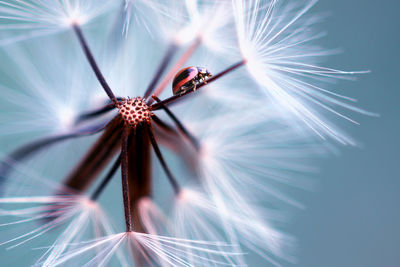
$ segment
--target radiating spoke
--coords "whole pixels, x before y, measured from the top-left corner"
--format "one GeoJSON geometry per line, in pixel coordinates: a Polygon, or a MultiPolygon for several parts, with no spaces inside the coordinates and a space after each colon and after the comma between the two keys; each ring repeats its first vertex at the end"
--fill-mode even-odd
{"type": "Polygon", "coordinates": [[[88,112],[82,114],[77,118],[76,123],[77,124],[96,117],[104,114],[114,109],[115,108],[115,104],[114,103],[110,103],[98,109],[88,112]]]}
{"type": "Polygon", "coordinates": [[[121,139],[123,122],[120,116],[116,116],[107,126],[104,132],[83,158],[65,180],[64,183],[67,187],[72,188],[80,192],[81,192],[87,189],[105,167],[120,148],[121,139]]]}
{"type": "Polygon", "coordinates": [[[167,67],[175,53],[176,53],[178,47],[174,44],[172,43],[169,47],[163,59],[158,67],[156,72],[144,95],[145,100],[146,99],[152,94],[155,89],[155,87],[160,79],[163,73],[167,67]]]}
{"type": "Polygon", "coordinates": [[[0,163],[0,181],[4,182],[10,171],[12,166],[12,162],[20,162],[32,156],[36,153],[49,146],[60,142],[66,140],[74,138],[86,136],[95,134],[105,129],[107,124],[103,122],[99,125],[91,126],[76,130],[69,133],[44,138],[27,144],[17,149],[10,154],[3,160],[0,163]]]}
{"type": "Polygon", "coordinates": [[[118,168],[121,164],[121,156],[120,154],[110,170],[109,171],[99,186],[95,191],[91,197],[92,200],[97,200],[101,193],[109,182],[111,181],[111,179],[114,175],[118,168]]]}
{"type": "Polygon", "coordinates": [[[77,36],[87,58],[98,80],[106,93],[111,100],[116,104],[117,100],[112,90],[109,86],[100,70],[92,53],[89,47],[81,29],[78,25],[74,24],[73,28],[77,36]]]}
{"type": "Polygon", "coordinates": [[[170,170],[165,161],[160,150],[156,140],[155,139],[151,128],[150,129],[150,126],[146,127],[147,130],[149,135],[150,141],[156,154],[156,155],[160,162],[168,178],[171,183],[176,194],[179,194],[180,188],[178,183],[176,179],[170,170]]]}
{"type": "Polygon", "coordinates": [[[200,145],[198,141],[184,126],[180,121],[172,112],[168,107],[161,103],[161,101],[157,96],[153,95],[152,98],[156,100],[157,102],[161,104],[161,108],[164,109],[167,114],[175,123],[180,130],[190,141],[196,149],[197,150],[199,149],[200,145]]]}

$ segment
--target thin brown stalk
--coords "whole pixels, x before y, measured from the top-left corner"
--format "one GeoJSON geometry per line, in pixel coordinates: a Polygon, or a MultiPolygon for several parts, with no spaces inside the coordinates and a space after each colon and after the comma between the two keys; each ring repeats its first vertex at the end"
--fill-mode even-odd
{"type": "Polygon", "coordinates": [[[118,151],[120,146],[123,122],[121,116],[116,116],[109,124],[101,136],[79,163],[69,176],[65,179],[64,184],[69,187],[81,192],[86,190],[92,183],[103,169],[118,151]]]}
{"type": "Polygon", "coordinates": [[[128,169],[128,144],[129,134],[131,130],[128,126],[125,126],[123,132],[122,138],[121,159],[121,177],[122,187],[123,201],[125,218],[126,228],[126,232],[133,232],[132,223],[132,211],[130,197],[130,192],[128,169]]]}
{"type": "Polygon", "coordinates": [[[106,81],[96,62],[96,61],[90,49],[81,29],[76,23],[73,27],[74,31],[76,34],[86,57],[88,60],[99,82],[110,99],[116,104],[117,100],[112,90],[106,81]]]}
{"type": "Polygon", "coordinates": [[[187,137],[195,148],[197,150],[199,150],[200,146],[199,142],[198,141],[183,124],[173,113],[168,107],[163,104],[162,104],[160,99],[157,96],[153,95],[153,99],[155,99],[157,103],[161,103],[161,106],[161,107],[174,122],[179,129],[183,135],[187,137]]]}

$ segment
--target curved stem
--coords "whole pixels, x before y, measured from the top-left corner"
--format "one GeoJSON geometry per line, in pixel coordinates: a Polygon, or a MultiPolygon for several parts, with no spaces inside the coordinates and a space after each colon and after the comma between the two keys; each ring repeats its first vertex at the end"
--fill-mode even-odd
{"type": "Polygon", "coordinates": [[[101,193],[109,182],[111,181],[111,179],[121,164],[121,155],[119,155],[117,159],[108,173],[99,186],[92,195],[91,198],[93,201],[97,200],[101,193]]]}
{"type": "Polygon", "coordinates": [[[95,134],[103,130],[107,127],[108,123],[103,123],[100,125],[92,126],[72,132],[60,135],[49,137],[44,138],[27,144],[15,150],[7,156],[7,159],[0,161],[0,182],[6,179],[11,169],[11,162],[7,161],[21,161],[30,157],[41,150],[53,144],[55,144],[68,139],[91,135],[95,134]]]}
{"type": "Polygon", "coordinates": [[[89,119],[94,118],[98,116],[108,112],[115,108],[115,104],[114,103],[110,103],[98,109],[84,113],[81,114],[76,120],[75,124],[78,124],[89,119]]]}
{"type": "Polygon", "coordinates": [[[89,47],[81,29],[78,24],[74,24],[73,27],[74,31],[76,34],[78,38],[82,48],[97,78],[104,90],[108,96],[113,102],[113,103],[117,103],[117,100],[114,94],[105,79],[99,68],[89,47]]]}
{"type": "Polygon", "coordinates": [[[176,52],[178,48],[176,44],[172,43],[173,44],[170,44],[168,49],[155,74],[151,82],[147,88],[145,93],[144,95],[144,99],[147,99],[152,93],[155,89],[155,87],[157,83],[161,77],[162,74],[165,70],[171,60],[173,56],[176,52]]]}
{"type": "Polygon", "coordinates": [[[186,128],[181,122],[172,112],[168,107],[163,104],[162,104],[160,99],[157,96],[153,95],[152,98],[162,105],[161,107],[167,114],[175,123],[182,133],[188,138],[195,148],[197,150],[199,150],[200,145],[198,141],[186,128]]]}
{"type": "Polygon", "coordinates": [[[112,158],[116,154],[120,151],[121,145],[121,139],[123,128],[123,121],[121,116],[115,116],[108,124],[102,134],[86,153],[76,166],[65,179],[63,183],[70,188],[72,188],[77,191],[82,192],[86,190],[98,177],[101,172],[112,158]]]}
{"type": "Polygon", "coordinates": [[[171,184],[174,190],[175,194],[179,194],[180,190],[179,184],[167,165],[156,141],[151,128],[150,124],[147,128],[146,126],[148,132],[149,138],[157,157],[159,160],[171,184]]]}

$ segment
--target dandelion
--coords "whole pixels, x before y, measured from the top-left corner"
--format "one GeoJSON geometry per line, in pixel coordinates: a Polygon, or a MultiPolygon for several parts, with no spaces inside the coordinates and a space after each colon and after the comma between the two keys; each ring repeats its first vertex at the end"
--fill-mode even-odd
{"type": "MultiPolygon", "coordinates": [[[[58,235],[37,259],[36,265],[103,265],[117,263],[124,266],[138,265],[183,266],[246,266],[246,250],[252,250],[277,267],[284,261],[295,262],[291,250],[295,241],[278,227],[283,218],[279,209],[282,205],[303,206],[283,193],[282,184],[305,188],[307,183],[300,182],[300,174],[313,171],[304,158],[326,153],[325,147],[292,118],[292,114],[321,136],[328,135],[344,143],[351,142],[315,112],[309,103],[321,106],[337,114],[329,105],[334,104],[361,112],[361,110],[337,101],[333,96],[343,98],[312,83],[312,77],[319,82],[331,77],[351,74],[314,65],[313,58],[327,54],[306,44],[318,38],[306,31],[316,22],[316,18],[302,19],[315,2],[283,3],[279,1],[165,1],[155,2],[126,0],[122,1],[55,1],[30,1],[0,2],[3,19],[8,21],[1,31],[7,34],[3,44],[69,29],[63,40],[58,36],[44,39],[48,45],[33,45],[38,40],[29,40],[29,51],[46,51],[37,58],[26,53],[26,42],[4,49],[20,71],[9,75],[20,82],[20,95],[40,104],[40,108],[27,106],[7,88],[5,102],[17,109],[33,113],[31,123],[23,130],[17,122],[8,135],[28,132],[41,124],[49,135],[13,149],[0,164],[2,218],[17,217],[17,220],[5,222],[3,227],[34,223],[36,228],[4,241],[4,245],[16,242],[17,247],[57,230],[58,235]],[[63,180],[46,193],[37,195],[15,189],[11,184],[25,184],[27,179],[16,179],[15,166],[24,166],[29,159],[36,160],[43,151],[50,151],[55,144],[90,137],[94,141],[66,176],[60,167],[55,174],[63,176],[63,180]],[[101,207],[101,198],[120,168],[124,228],[115,230],[101,207]],[[94,38],[81,26],[106,13],[113,15],[103,17],[108,26],[102,38],[94,38]],[[153,176],[152,159],[154,154],[161,172],[153,176]],[[157,192],[168,183],[170,196],[157,192]],[[179,162],[184,168],[173,168],[172,161],[179,162]],[[21,209],[13,205],[28,205],[21,209]],[[286,123],[289,119],[297,128],[286,123]],[[51,61],[59,62],[45,67],[51,61]]],[[[63,158],[70,150],[66,145],[57,153],[63,158]]]]}

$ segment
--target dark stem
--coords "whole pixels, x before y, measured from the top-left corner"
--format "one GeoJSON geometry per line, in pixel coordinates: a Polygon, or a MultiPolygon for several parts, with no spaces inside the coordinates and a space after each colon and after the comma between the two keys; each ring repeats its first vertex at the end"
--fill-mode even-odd
{"type": "Polygon", "coordinates": [[[152,121],[159,126],[164,130],[168,132],[172,132],[176,133],[175,127],[174,129],[171,125],[170,125],[161,120],[160,118],[153,113],[151,119],[152,117],[152,121]]]}
{"type": "Polygon", "coordinates": [[[162,105],[166,105],[179,99],[199,89],[208,84],[233,71],[241,66],[243,66],[248,61],[244,60],[243,60],[231,66],[225,70],[212,77],[206,81],[206,83],[203,82],[198,85],[194,88],[188,90],[181,94],[170,97],[158,103],[156,103],[150,106],[152,110],[157,110],[163,107],[162,106],[162,105]]]}
{"type": "Polygon", "coordinates": [[[44,138],[25,145],[17,149],[7,156],[7,159],[0,161],[0,182],[3,182],[7,177],[11,169],[11,162],[7,161],[21,161],[30,157],[41,150],[53,144],[55,144],[68,139],[91,135],[95,134],[103,130],[106,127],[103,122],[101,125],[92,126],[88,127],[65,134],[49,137],[44,138]]]}
{"type": "Polygon", "coordinates": [[[156,84],[157,84],[166,68],[177,50],[177,46],[173,43],[171,43],[163,59],[158,67],[154,76],[151,82],[147,88],[145,93],[144,95],[144,99],[146,99],[152,94],[155,89],[156,84]]]}
{"type": "Polygon", "coordinates": [[[34,153],[35,153],[48,146],[59,142],[65,140],[73,138],[92,135],[100,132],[105,129],[106,125],[104,123],[100,126],[96,125],[95,127],[92,126],[69,133],[61,135],[54,136],[41,139],[25,145],[17,149],[7,157],[13,160],[21,160],[29,156],[34,153]]]}
{"type": "Polygon", "coordinates": [[[144,128],[145,124],[142,123],[137,125],[136,129],[130,129],[135,133],[130,135],[128,141],[128,170],[129,192],[129,196],[132,218],[132,226],[135,232],[146,233],[148,229],[142,219],[143,214],[141,211],[140,206],[141,200],[151,197],[152,187],[151,164],[151,144],[147,132],[144,128]]]}
{"type": "Polygon", "coordinates": [[[103,180],[99,186],[92,195],[91,198],[93,201],[97,200],[101,193],[109,182],[111,181],[111,179],[121,164],[121,156],[120,154],[110,170],[109,171],[106,176],[103,180]]]}
{"type": "Polygon", "coordinates": [[[112,103],[105,105],[105,106],[95,110],[85,113],[82,114],[77,118],[75,123],[77,124],[89,119],[94,118],[98,116],[108,112],[115,108],[115,104],[113,103],[112,103]]]}
{"type": "MultiPolygon", "coordinates": [[[[184,160],[187,165],[190,171],[194,173],[197,168],[198,162],[198,151],[195,150],[190,142],[187,142],[186,138],[183,138],[177,127],[173,127],[163,122],[161,124],[155,120],[155,116],[152,116],[152,127],[153,135],[157,136],[157,141],[159,145],[167,148],[175,153],[184,160]],[[168,127],[164,127],[165,124],[168,127]]],[[[149,142],[149,146],[151,146],[150,141],[149,142]]]]}
{"type": "Polygon", "coordinates": [[[75,25],[74,23],[73,28],[75,32],[76,33],[82,48],[98,80],[108,96],[113,102],[114,103],[118,102],[117,101],[115,96],[105,79],[99,68],[89,47],[84,36],[80,27],[76,23],[75,25]]]}
{"type": "Polygon", "coordinates": [[[195,148],[198,151],[200,146],[198,140],[188,131],[180,121],[171,111],[168,107],[161,103],[161,101],[157,96],[153,95],[152,98],[157,101],[156,102],[161,104],[161,107],[175,123],[182,133],[188,138],[195,148]]]}
{"type": "Polygon", "coordinates": [[[126,232],[132,232],[132,224],[131,226],[132,219],[130,203],[129,194],[128,170],[128,141],[130,129],[129,130],[128,126],[124,126],[123,134],[122,138],[121,161],[121,173],[122,189],[124,209],[126,228],[126,232]]]}
{"type": "Polygon", "coordinates": [[[175,192],[175,194],[179,194],[180,190],[179,184],[168,167],[164,159],[157,143],[155,139],[150,125],[147,127],[146,127],[148,132],[149,138],[157,157],[159,160],[171,184],[175,192]]]}
{"type": "Polygon", "coordinates": [[[110,121],[102,134],[87,153],[79,162],[75,168],[65,179],[64,183],[67,187],[72,188],[80,192],[82,192],[88,188],[95,179],[97,179],[100,173],[107,165],[114,155],[120,151],[123,126],[123,119],[119,115],[110,121]]]}

